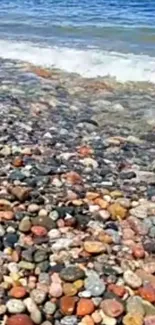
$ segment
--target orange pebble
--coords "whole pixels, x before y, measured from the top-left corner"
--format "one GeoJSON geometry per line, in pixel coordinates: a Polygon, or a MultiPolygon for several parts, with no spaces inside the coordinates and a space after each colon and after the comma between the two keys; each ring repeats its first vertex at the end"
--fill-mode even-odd
{"type": "Polygon", "coordinates": [[[26,289],[24,287],[16,286],[17,287],[13,287],[10,291],[9,293],[11,297],[18,299],[19,297],[19,299],[25,297],[27,293],[26,289]]]}
{"type": "Polygon", "coordinates": [[[93,301],[90,299],[85,298],[81,298],[79,302],[78,301],[77,310],[77,314],[78,316],[82,316],[89,315],[93,313],[95,308],[93,301]]]}

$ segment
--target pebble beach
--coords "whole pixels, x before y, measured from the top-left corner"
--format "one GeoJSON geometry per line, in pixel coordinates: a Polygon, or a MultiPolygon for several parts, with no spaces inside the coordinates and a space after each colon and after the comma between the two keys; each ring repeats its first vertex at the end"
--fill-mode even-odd
{"type": "Polygon", "coordinates": [[[0,325],[117,325],[155,325],[155,167],[155,119],[154,115],[155,93],[154,84],[130,82],[123,84],[109,78],[97,78],[87,79],[75,74],[35,66],[25,62],[6,60],[1,59],[0,74],[0,220],[0,325]]]}

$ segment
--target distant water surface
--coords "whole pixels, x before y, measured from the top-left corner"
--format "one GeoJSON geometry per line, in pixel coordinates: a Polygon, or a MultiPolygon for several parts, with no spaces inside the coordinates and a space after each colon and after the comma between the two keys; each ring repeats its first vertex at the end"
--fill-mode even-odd
{"type": "Polygon", "coordinates": [[[109,75],[116,78],[121,81],[146,81],[155,82],[155,0],[149,0],[73,0],[1,0],[0,7],[0,56],[5,58],[26,60],[35,64],[58,68],[72,72],[76,72],[88,77],[103,76],[109,75]]]}

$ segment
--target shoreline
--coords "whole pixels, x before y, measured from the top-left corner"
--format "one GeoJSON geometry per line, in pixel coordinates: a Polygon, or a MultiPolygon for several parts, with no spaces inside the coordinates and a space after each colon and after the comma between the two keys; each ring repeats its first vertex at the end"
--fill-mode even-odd
{"type": "Polygon", "coordinates": [[[3,325],[93,325],[97,324],[112,325],[120,324],[129,325],[154,325],[155,321],[155,264],[154,260],[155,248],[155,102],[154,85],[133,83],[122,84],[99,78],[93,79],[84,79],[77,75],[32,66],[26,63],[2,60],[0,95],[0,261],[0,317],[3,325]]]}

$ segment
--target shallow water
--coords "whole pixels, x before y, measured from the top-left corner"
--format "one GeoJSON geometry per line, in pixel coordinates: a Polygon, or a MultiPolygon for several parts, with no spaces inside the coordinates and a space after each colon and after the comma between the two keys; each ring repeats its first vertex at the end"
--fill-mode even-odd
{"type": "Polygon", "coordinates": [[[108,0],[104,2],[100,0],[71,1],[50,1],[38,1],[2,0],[0,10],[0,56],[3,58],[24,60],[36,64],[61,69],[70,72],[75,72],[87,77],[108,76],[113,77],[122,82],[127,81],[142,81],[155,82],[155,3],[153,0],[147,1],[131,0],[127,2],[120,0],[108,0]]]}

